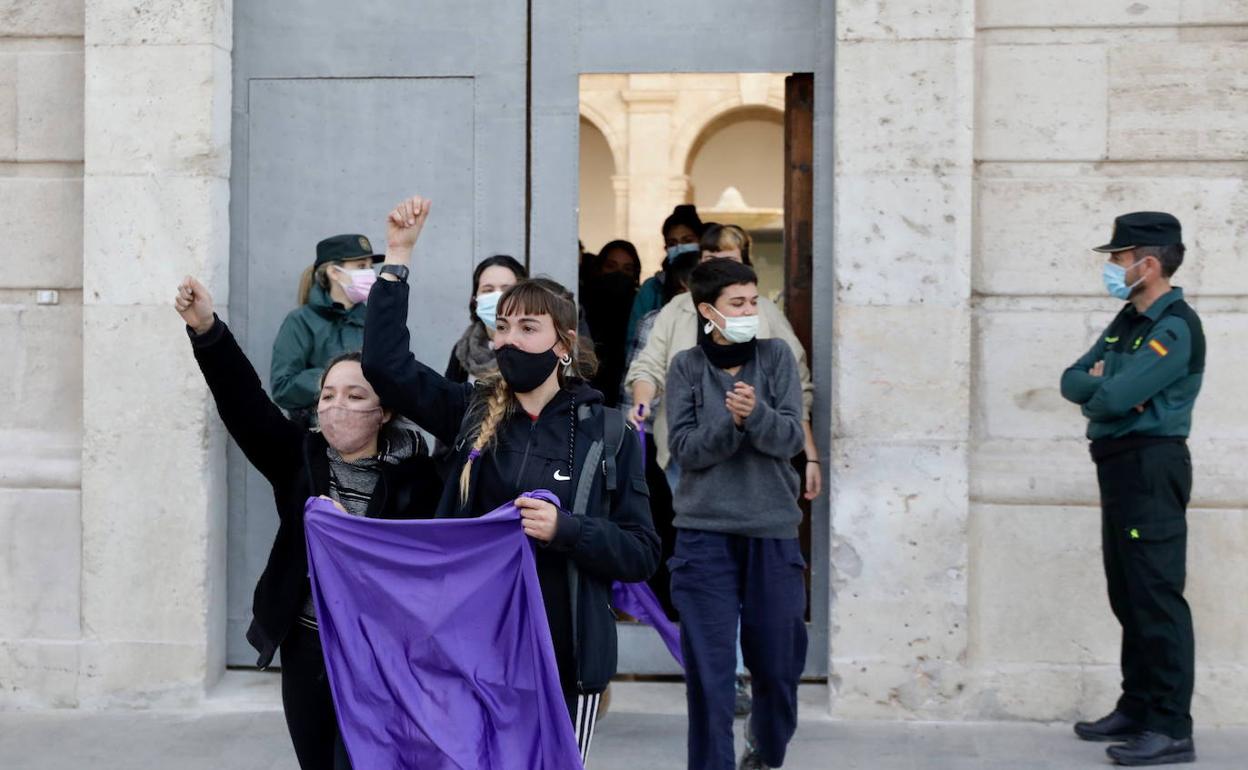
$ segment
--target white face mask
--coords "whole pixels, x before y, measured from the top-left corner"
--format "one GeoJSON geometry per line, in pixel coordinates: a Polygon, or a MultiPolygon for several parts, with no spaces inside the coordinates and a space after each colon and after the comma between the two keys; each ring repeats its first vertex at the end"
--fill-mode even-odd
{"type": "Polygon", "coordinates": [[[476,296],[476,308],[475,312],[479,320],[483,323],[487,330],[493,331],[496,327],[496,313],[498,304],[503,294],[502,290],[483,294],[476,296]]]}
{"type": "MultiPolygon", "coordinates": [[[[724,338],[733,343],[745,343],[756,338],[760,327],[760,319],[758,315],[728,317],[719,312],[713,305],[709,308],[724,320],[724,324],[720,326],[712,321],[708,321],[708,326],[719,329],[724,338]]],[[[705,329],[709,333],[711,328],[705,329]]]]}

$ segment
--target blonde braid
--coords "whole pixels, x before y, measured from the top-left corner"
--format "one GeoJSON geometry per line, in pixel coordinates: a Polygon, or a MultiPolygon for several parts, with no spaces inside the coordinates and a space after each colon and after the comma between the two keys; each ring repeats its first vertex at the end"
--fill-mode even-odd
{"type": "Polygon", "coordinates": [[[475,461],[494,439],[499,426],[510,413],[513,403],[513,398],[505,380],[498,376],[488,397],[486,413],[481,423],[477,437],[461,472],[459,481],[461,505],[467,503],[470,489],[471,472],[475,461]]]}

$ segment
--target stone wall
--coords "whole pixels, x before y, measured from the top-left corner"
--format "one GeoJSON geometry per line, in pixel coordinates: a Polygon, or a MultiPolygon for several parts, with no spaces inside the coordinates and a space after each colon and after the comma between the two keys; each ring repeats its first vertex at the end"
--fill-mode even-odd
{"type": "Polygon", "coordinates": [[[1104,295],[1093,245],[1107,240],[1113,215],[1139,209],[1169,209],[1184,221],[1190,261],[1177,276],[1205,320],[1211,362],[1192,440],[1197,479],[1191,519],[1189,597],[1196,618],[1199,668],[1194,714],[1200,723],[1243,722],[1237,695],[1248,682],[1248,635],[1234,608],[1248,586],[1248,567],[1234,557],[1248,540],[1247,498],[1237,460],[1248,434],[1248,413],[1233,382],[1244,371],[1234,341],[1247,324],[1248,167],[1248,3],[1060,3],[984,0],[972,2],[843,3],[838,33],[836,323],[834,457],[833,711],[853,717],[1066,719],[1108,710],[1117,691],[1117,628],[1103,594],[1096,487],[1078,412],[1057,393],[1059,373],[1089,345],[1119,305],[1104,295]]]}
{"type": "Polygon", "coordinates": [[[189,0],[173,4],[128,0],[0,2],[0,220],[6,243],[0,286],[0,341],[9,369],[0,386],[0,537],[13,546],[0,549],[0,706],[68,706],[197,699],[223,670],[224,439],[170,303],[177,280],[187,272],[202,275],[211,286],[226,287],[231,14],[225,0],[189,0]]]}
{"type": "Polygon", "coordinates": [[[1248,630],[1234,598],[1248,592],[1248,565],[1236,557],[1248,540],[1248,497],[1238,459],[1248,438],[1248,411],[1234,383],[1245,371],[1237,340],[1248,325],[1248,181],[1248,2],[1048,3],[994,0],[980,3],[977,43],[975,240],[970,548],[971,634],[966,655],[978,679],[968,709],[974,716],[1061,719],[1107,711],[1118,688],[1118,631],[1104,595],[1095,476],[1081,436],[1082,418],[1058,393],[1057,377],[1095,338],[1119,306],[1105,295],[1099,279],[1099,256],[1086,249],[1107,240],[1114,214],[1148,209],[1173,211],[1184,224],[1188,263],[1174,277],[1203,318],[1209,345],[1209,367],[1191,438],[1196,482],[1190,517],[1188,598],[1196,620],[1198,667],[1194,715],[1201,724],[1244,721],[1239,694],[1248,686],[1248,630]]]}
{"type": "Polygon", "coordinates": [[[0,0],[0,230],[4,243],[0,274],[0,352],[5,370],[0,379],[0,543],[0,703],[75,705],[81,623],[80,613],[81,547],[82,322],[84,14],[82,0],[0,0]]]}

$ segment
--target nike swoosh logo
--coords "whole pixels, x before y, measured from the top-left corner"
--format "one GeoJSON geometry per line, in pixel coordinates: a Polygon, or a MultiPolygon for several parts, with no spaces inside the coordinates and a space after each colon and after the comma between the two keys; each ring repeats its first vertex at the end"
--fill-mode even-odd
{"type": "Polygon", "coordinates": [[[560,471],[556,470],[554,473],[554,479],[557,481],[570,481],[572,476],[568,475],[561,475],[560,471]]]}

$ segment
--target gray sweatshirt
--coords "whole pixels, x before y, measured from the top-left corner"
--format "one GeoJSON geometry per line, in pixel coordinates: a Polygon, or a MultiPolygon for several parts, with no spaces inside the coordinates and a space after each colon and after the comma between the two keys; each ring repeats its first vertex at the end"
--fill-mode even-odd
{"type": "Polygon", "coordinates": [[[672,361],[665,388],[671,457],[680,466],[680,480],[674,493],[675,527],[726,533],[761,538],[796,539],[802,513],[797,503],[801,482],[790,461],[804,446],[802,390],[797,364],[789,347],[780,339],[759,339],[754,359],[745,364],[735,377],[711,364],[699,346],[680,352],[672,361]],[[745,381],[756,389],[756,407],[741,428],[736,427],[724,401],[735,381],[745,381]]]}

